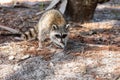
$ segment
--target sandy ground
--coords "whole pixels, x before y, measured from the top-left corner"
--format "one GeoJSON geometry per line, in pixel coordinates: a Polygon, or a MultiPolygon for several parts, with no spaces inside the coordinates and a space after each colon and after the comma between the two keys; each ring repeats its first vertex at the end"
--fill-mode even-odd
{"type": "MultiPolygon", "coordinates": [[[[119,0],[112,0],[108,3],[107,3],[100,5],[96,8],[96,11],[93,20],[89,23],[85,23],[81,26],[83,27],[77,26],[75,27],[70,29],[70,34],[68,43],[67,47],[64,51],[59,49],[50,49],[50,50],[45,48],[43,51],[37,51],[36,49],[38,45],[38,41],[34,40],[35,41],[19,41],[15,40],[14,36],[6,36],[0,35],[0,80],[120,80],[120,5],[119,0]]],[[[17,30],[19,30],[26,31],[27,29],[32,27],[36,25],[41,15],[36,15],[41,9],[42,7],[38,8],[38,6],[35,6],[35,8],[0,8],[0,25],[3,25],[11,27],[17,30]]],[[[10,32],[0,29],[0,34],[6,34],[10,32]]],[[[50,42],[46,42],[45,45],[46,45],[50,42]]]]}

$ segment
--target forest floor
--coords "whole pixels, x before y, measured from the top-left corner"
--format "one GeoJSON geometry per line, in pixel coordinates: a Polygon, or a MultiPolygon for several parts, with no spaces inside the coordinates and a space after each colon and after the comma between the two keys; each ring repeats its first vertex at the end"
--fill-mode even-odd
{"type": "MultiPolygon", "coordinates": [[[[98,5],[95,12],[93,20],[89,23],[85,23],[80,26],[75,26],[70,29],[70,34],[68,43],[67,47],[64,51],[60,49],[50,49],[50,50],[46,48],[42,51],[37,51],[36,49],[38,46],[38,42],[37,40],[29,41],[20,41],[16,40],[14,36],[8,36],[9,32],[2,29],[0,29],[0,80],[120,80],[120,4],[120,0],[111,0],[110,2],[103,4],[98,5]]],[[[26,31],[27,29],[32,27],[36,25],[41,15],[38,14],[44,7],[48,5],[37,4],[36,6],[26,6],[22,7],[20,6],[12,7],[14,6],[4,7],[0,8],[0,25],[2,25],[10,27],[15,29],[19,31],[19,30],[26,31]]],[[[47,42],[44,44],[46,45],[49,43],[47,42]]]]}

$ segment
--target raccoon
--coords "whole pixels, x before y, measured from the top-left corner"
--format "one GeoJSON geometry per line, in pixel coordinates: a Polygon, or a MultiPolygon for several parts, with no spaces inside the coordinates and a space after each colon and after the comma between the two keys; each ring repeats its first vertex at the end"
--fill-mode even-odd
{"type": "Polygon", "coordinates": [[[65,19],[61,13],[60,11],[53,9],[52,10],[48,10],[48,11],[44,13],[39,21],[38,26],[38,33],[39,47],[38,49],[41,49],[42,47],[42,46],[41,42],[45,40],[46,36],[48,35],[52,43],[55,44],[55,45],[60,47],[64,49],[67,44],[68,37],[69,31],[69,24],[67,24],[65,19]]]}
{"type": "Polygon", "coordinates": [[[69,28],[70,24],[67,24],[67,23],[61,12],[57,10],[53,9],[49,10],[44,13],[43,14],[40,19],[37,25],[38,26],[33,27],[35,28],[28,29],[30,30],[26,32],[21,35],[21,38],[27,40],[31,40],[37,38],[38,40],[38,46],[39,44],[38,50],[42,49],[43,48],[41,42],[42,44],[42,40],[43,42],[47,37],[48,36],[52,43],[58,47],[62,48],[64,49],[67,44],[69,32],[69,28]]]}

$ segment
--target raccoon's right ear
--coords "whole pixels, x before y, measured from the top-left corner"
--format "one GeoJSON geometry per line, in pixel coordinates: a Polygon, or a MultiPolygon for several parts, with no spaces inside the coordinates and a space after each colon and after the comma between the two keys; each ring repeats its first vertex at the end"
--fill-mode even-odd
{"type": "Polygon", "coordinates": [[[68,30],[70,28],[70,24],[67,24],[65,28],[68,30]]]}
{"type": "Polygon", "coordinates": [[[57,25],[53,24],[52,26],[52,30],[57,30],[58,29],[57,25]]]}

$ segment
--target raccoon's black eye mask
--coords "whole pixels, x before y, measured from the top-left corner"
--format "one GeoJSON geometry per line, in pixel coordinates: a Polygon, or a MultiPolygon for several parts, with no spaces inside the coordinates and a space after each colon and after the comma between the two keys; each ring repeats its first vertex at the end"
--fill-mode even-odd
{"type": "Polygon", "coordinates": [[[67,37],[67,34],[64,34],[60,37],[65,38],[67,37]]]}
{"type": "Polygon", "coordinates": [[[58,38],[61,38],[61,35],[58,34],[54,35],[58,38]]]}
{"type": "Polygon", "coordinates": [[[66,38],[67,36],[67,34],[63,34],[63,35],[56,34],[55,36],[58,38],[66,38]]]}

